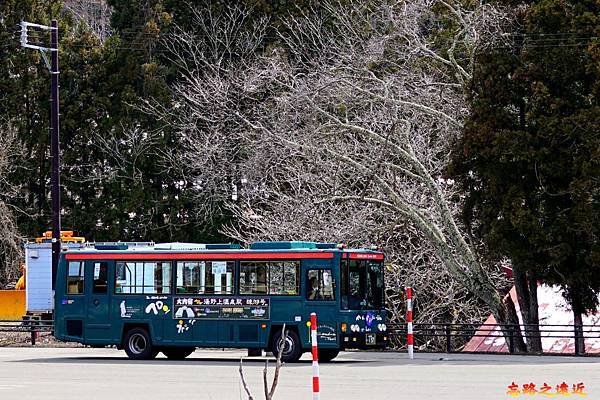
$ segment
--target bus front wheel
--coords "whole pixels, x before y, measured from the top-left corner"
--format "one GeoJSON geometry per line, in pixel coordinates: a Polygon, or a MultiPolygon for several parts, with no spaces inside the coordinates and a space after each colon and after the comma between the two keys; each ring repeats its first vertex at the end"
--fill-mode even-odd
{"type": "Polygon", "coordinates": [[[195,348],[181,347],[175,347],[171,348],[164,348],[163,347],[162,352],[168,359],[177,360],[183,360],[195,351],[195,348]]]}
{"type": "Polygon", "coordinates": [[[129,330],[125,336],[124,343],[124,349],[129,358],[139,360],[155,358],[159,351],[153,348],[151,338],[147,330],[143,328],[134,328],[129,330]]]}
{"type": "MultiPolygon", "coordinates": [[[[281,356],[281,360],[284,362],[295,362],[299,360],[302,354],[302,350],[299,338],[297,334],[294,331],[288,330],[287,335],[281,356]]],[[[274,356],[278,357],[279,350],[281,347],[282,340],[283,340],[281,331],[277,331],[273,337],[271,348],[274,356]]]]}

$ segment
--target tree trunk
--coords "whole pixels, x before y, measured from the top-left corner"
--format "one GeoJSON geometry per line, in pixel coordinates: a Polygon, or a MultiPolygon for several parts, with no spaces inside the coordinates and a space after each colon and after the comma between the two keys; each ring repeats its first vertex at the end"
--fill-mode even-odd
{"type": "Polygon", "coordinates": [[[583,307],[581,307],[581,302],[577,294],[574,294],[572,300],[572,307],[574,318],[574,328],[575,354],[585,354],[585,340],[583,334],[583,320],[582,322],[583,307]]]}
{"type": "Polygon", "coordinates": [[[537,282],[533,273],[524,271],[517,265],[513,265],[513,275],[515,288],[524,326],[527,349],[531,352],[541,352],[542,350],[539,326],[538,306],[537,297],[537,282]]]}
{"type": "Polygon", "coordinates": [[[529,321],[525,323],[531,325],[526,328],[526,335],[528,342],[527,346],[529,352],[543,353],[540,329],[539,326],[539,308],[537,290],[538,285],[535,273],[530,270],[527,274],[529,294],[529,321]]]}
{"type": "Polygon", "coordinates": [[[519,353],[527,352],[527,348],[521,332],[519,328],[519,321],[514,304],[510,296],[506,296],[502,303],[502,309],[494,316],[499,324],[507,324],[511,326],[501,326],[501,328],[505,338],[510,353],[511,350],[511,341],[512,343],[513,351],[519,353]]]}
{"type": "MultiPolygon", "coordinates": [[[[529,352],[542,353],[542,347],[539,326],[539,320],[537,290],[537,279],[532,271],[525,272],[519,265],[515,265],[513,260],[513,277],[518,301],[523,321],[527,347],[529,352]]],[[[519,122],[522,130],[526,130],[526,109],[524,101],[521,101],[519,105],[519,122]]]]}

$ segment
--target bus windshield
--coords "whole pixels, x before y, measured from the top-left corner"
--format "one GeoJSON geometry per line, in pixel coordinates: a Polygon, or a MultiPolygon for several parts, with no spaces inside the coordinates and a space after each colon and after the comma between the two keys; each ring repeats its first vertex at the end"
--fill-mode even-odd
{"type": "Polygon", "coordinates": [[[383,265],[383,261],[359,260],[351,260],[343,264],[342,271],[342,308],[352,310],[375,310],[384,308],[384,288],[383,265]]]}

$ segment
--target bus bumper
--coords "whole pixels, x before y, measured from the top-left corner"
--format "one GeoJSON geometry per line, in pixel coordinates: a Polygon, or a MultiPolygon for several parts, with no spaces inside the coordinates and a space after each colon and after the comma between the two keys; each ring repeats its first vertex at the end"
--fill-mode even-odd
{"type": "Polygon", "coordinates": [[[341,349],[383,349],[387,347],[389,340],[389,336],[385,333],[358,333],[354,334],[348,333],[350,334],[341,334],[341,349]]]}

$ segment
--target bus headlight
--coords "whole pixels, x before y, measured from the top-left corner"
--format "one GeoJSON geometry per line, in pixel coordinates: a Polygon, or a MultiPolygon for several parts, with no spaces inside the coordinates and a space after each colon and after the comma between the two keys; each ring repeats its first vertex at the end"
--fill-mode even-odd
{"type": "Polygon", "coordinates": [[[386,331],[387,329],[387,328],[386,324],[378,324],[378,329],[381,331],[386,331]]]}

